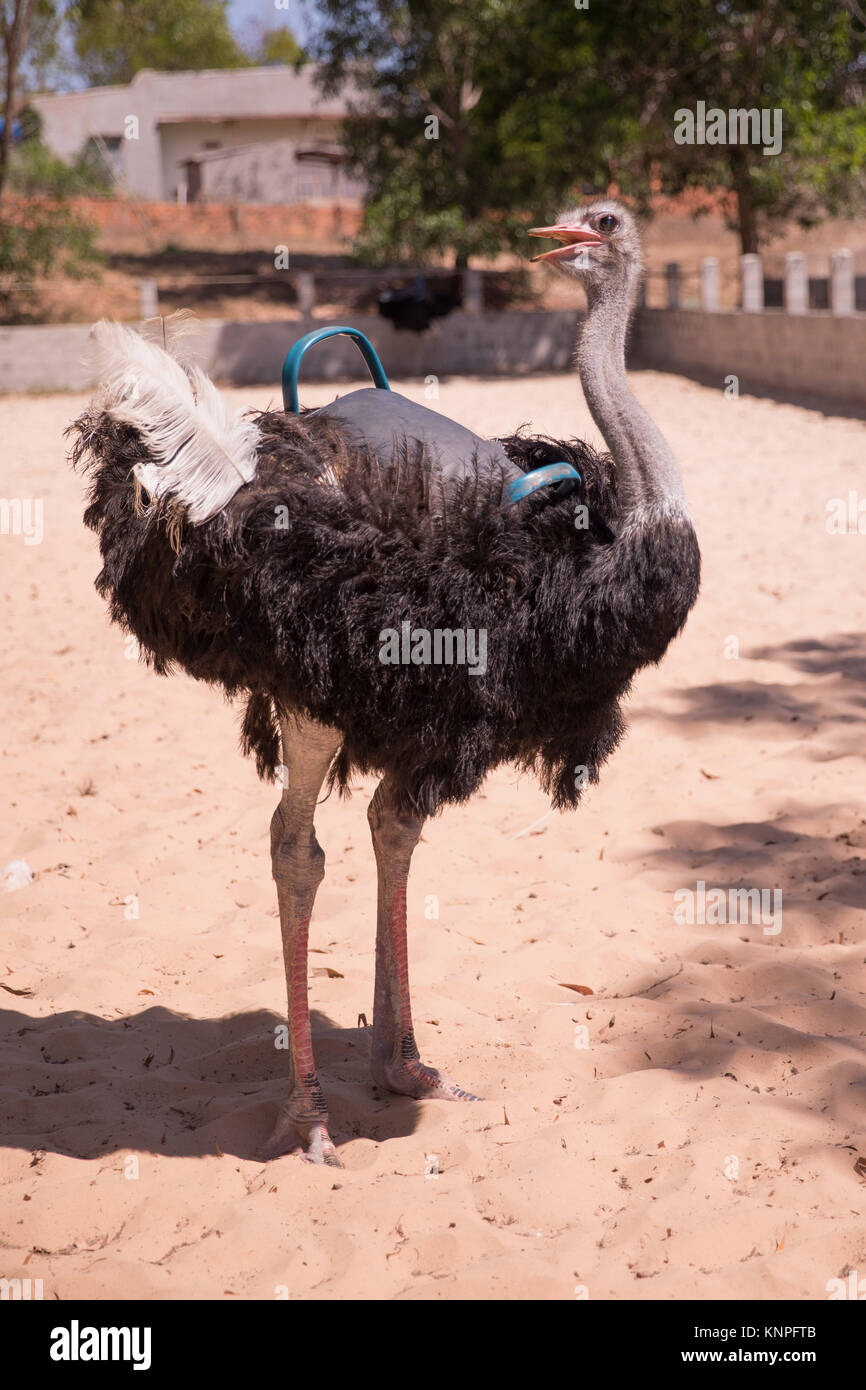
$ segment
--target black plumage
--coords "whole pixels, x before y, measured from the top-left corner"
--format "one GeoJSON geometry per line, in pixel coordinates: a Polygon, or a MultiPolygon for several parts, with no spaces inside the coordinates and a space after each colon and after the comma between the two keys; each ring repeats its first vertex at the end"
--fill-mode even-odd
{"type": "Polygon", "coordinates": [[[307,981],[308,932],[325,856],[315,835],[315,813],[324,778],[346,790],[354,771],[384,773],[368,807],[378,886],[371,1071],[374,1083],[404,1095],[467,1102],[476,1098],[446,1073],[423,1062],[415,1037],[408,978],[406,884],[425,815],[472,795],[489,771],[507,760],[535,770],[558,808],[575,805],[623,733],[622,703],[637,670],[660,659],[698,596],[700,557],[676,461],[659,428],[631,393],[625,372],[625,337],[642,265],[639,234],[628,210],[607,200],[562,214],[555,225],[533,230],[560,243],[541,257],[584,282],[588,307],[575,354],[588,407],[612,455],[601,455],[585,444],[516,433],[494,444],[380,387],[363,389],[306,416],[260,413],[252,426],[231,417],[212,385],[192,363],[151,346],[121,325],[98,325],[101,396],[73,427],[73,461],[92,471],[87,523],[97,531],[104,564],[96,585],[160,673],[179,667],[246,700],[242,741],[266,776],[284,759],[283,792],[271,822],[271,863],[278,894],[288,1001],[289,1095],[261,1156],[270,1158],[301,1145],[310,1161],[340,1166],[314,1058],[307,981]],[[580,477],[507,506],[525,471],[567,459],[580,477]],[[465,637],[466,650],[449,665],[442,635],[465,637]]]}
{"type": "Polygon", "coordinates": [[[211,520],[193,527],[168,499],[144,507],[131,469],[148,456],[137,433],[96,408],[74,424],[73,461],[92,470],[87,524],[98,533],[103,565],[96,584],[117,622],[136,636],[148,660],[162,675],[177,667],[246,699],[242,742],[265,777],[279,764],[278,714],[296,711],[338,728],[344,739],[330,776],[344,790],[354,771],[388,773],[404,806],[424,815],[471,796],[491,769],[508,760],[535,770],[558,808],[575,805],[623,734],[621,703],[638,668],[658,661],[685,620],[698,592],[700,557],[688,517],[656,527],[621,523],[614,463],[585,444],[513,435],[500,442],[523,471],[558,458],[572,462],[582,477],[580,490],[562,499],[540,494],[507,510],[500,506],[501,482],[489,468],[470,470],[464,483],[444,487],[419,448],[386,468],[325,417],[262,413],[257,475],[211,520]],[[468,665],[382,665],[380,633],[407,621],[416,629],[469,629],[487,632],[487,673],[473,676],[468,665]],[[324,469],[331,468],[339,486],[322,484],[324,469]]]}

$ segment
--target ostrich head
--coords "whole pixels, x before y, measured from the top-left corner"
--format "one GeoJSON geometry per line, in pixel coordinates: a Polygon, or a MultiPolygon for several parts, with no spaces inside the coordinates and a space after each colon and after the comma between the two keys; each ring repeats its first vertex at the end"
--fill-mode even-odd
{"type": "Polygon", "coordinates": [[[531,229],[528,235],[558,240],[562,245],[536,256],[533,260],[551,263],[566,275],[581,279],[589,292],[611,282],[635,283],[642,265],[640,238],[635,218],[622,204],[610,199],[601,200],[563,212],[555,225],[531,229]]]}
{"type": "Polygon", "coordinates": [[[530,235],[555,239],[561,245],[536,257],[584,283],[588,307],[579,330],[576,361],[587,404],[616,464],[618,492],[626,515],[630,513],[640,527],[657,514],[653,507],[685,509],[681,480],[671,449],[652,420],[630,392],[625,368],[625,346],[628,326],[642,269],[641,245],[635,216],[620,203],[605,197],[562,213],[555,225],[532,229],[530,235]]]}

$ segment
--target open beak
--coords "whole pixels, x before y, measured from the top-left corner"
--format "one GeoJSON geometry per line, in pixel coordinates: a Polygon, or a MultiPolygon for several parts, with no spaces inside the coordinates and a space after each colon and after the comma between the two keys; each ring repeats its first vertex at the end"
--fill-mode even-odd
{"type": "Polygon", "coordinates": [[[588,247],[599,246],[604,243],[597,233],[581,227],[564,225],[553,226],[530,229],[527,235],[555,239],[563,244],[562,245],[532,258],[532,262],[541,261],[553,262],[570,259],[575,247],[588,247]]]}

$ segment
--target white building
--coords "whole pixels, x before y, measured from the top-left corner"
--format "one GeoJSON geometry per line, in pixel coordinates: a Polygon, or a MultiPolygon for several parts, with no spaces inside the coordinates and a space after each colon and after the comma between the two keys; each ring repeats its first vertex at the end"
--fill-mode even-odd
{"type": "Polygon", "coordinates": [[[72,161],[89,141],[94,140],[110,161],[121,187],[140,198],[160,200],[212,199],[287,203],[309,198],[359,197],[360,187],[348,178],[340,163],[341,123],[347,109],[342,98],[323,98],[314,84],[314,68],[269,67],[191,72],[138,71],[131,83],[34,98],[32,103],[42,117],[45,143],[60,157],[72,161]]]}

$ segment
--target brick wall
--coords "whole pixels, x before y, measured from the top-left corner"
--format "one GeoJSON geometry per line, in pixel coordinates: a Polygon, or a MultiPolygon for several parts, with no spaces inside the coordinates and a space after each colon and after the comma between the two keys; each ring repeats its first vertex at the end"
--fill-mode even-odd
{"type": "Polygon", "coordinates": [[[108,198],[82,198],[74,200],[77,209],[100,227],[100,241],[114,251],[156,250],[168,244],[213,250],[245,250],[287,245],[290,251],[334,251],[347,249],[361,222],[361,208],[356,202],[330,202],[284,205],[255,205],[194,203],[189,205],[108,198]]]}

